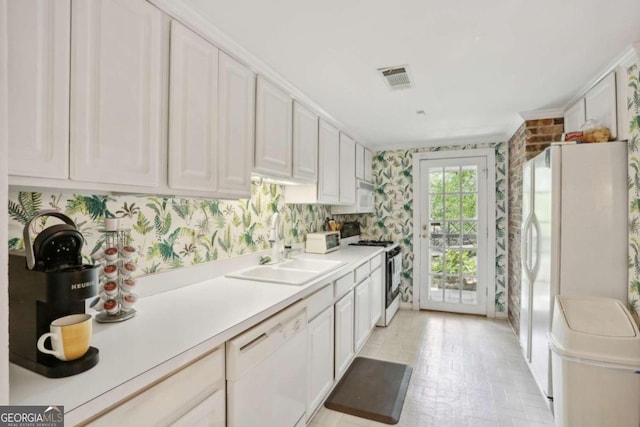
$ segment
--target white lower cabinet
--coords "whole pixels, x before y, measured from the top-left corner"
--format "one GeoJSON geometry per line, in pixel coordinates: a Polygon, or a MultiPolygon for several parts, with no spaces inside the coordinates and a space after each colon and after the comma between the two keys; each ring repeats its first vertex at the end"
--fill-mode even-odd
{"type": "Polygon", "coordinates": [[[224,426],[226,417],[225,410],[225,348],[221,346],[194,362],[184,367],[140,393],[136,394],[113,409],[99,417],[81,425],[96,426],[116,426],[123,427],[130,426],[135,427],[145,425],[171,425],[192,426],[197,425],[224,426]]]}
{"type": "Polygon", "coordinates": [[[170,425],[173,427],[223,427],[226,425],[225,408],[225,391],[222,387],[212,395],[199,404],[175,422],[170,425]]]}
{"type": "Polygon", "coordinates": [[[358,351],[362,346],[366,340],[371,329],[371,279],[368,277],[355,287],[355,323],[354,328],[355,334],[354,338],[355,350],[358,351]]]}
{"type": "Polygon", "coordinates": [[[379,267],[371,272],[370,281],[371,279],[371,322],[370,327],[373,329],[380,318],[382,313],[384,301],[384,286],[382,268],[379,267]]]}
{"type": "Polygon", "coordinates": [[[312,416],[315,410],[322,402],[325,396],[329,391],[333,385],[334,373],[334,367],[333,363],[334,353],[334,311],[333,306],[329,306],[320,314],[308,323],[308,349],[307,408],[306,410],[307,420],[312,416]]]}
{"type": "Polygon", "coordinates": [[[354,355],[354,293],[352,290],[335,304],[335,377],[337,381],[347,369],[354,355]]]}

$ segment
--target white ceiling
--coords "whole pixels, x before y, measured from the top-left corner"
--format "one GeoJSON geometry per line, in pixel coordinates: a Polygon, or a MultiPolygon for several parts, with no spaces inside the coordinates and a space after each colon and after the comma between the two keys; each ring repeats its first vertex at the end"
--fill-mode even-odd
{"type": "Polygon", "coordinates": [[[591,80],[634,42],[640,41],[640,0],[394,0],[326,0],[313,2],[301,0],[180,0],[278,73],[342,124],[346,132],[371,148],[398,146],[408,147],[467,141],[494,141],[508,139],[520,112],[561,108],[591,80]],[[410,90],[390,91],[376,70],[381,67],[409,64],[415,86],[410,90]],[[415,113],[424,109],[424,116],[415,113]]]}

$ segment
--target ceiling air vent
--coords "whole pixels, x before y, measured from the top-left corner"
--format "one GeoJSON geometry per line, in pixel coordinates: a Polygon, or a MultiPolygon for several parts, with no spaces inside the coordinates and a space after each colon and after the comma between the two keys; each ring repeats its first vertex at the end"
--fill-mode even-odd
{"type": "Polygon", "coordinates": [[[384,80],[389,88],[393,90],[406,89],[412,87],[413,85],[410,79],[409,70],[408,66],[404,65],[405,66],[399,66],[379,69],[378,71],[380,71],[384,80]]]}

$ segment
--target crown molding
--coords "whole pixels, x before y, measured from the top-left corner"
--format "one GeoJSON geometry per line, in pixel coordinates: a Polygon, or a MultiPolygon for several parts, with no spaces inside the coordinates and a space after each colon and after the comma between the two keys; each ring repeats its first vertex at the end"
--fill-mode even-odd
{"type": "Polygon", "coordinates": [[[564,109],[560,108],[554,109],[535,110],[520,112],[519,114],[523,120],[535,120],[564,117],[564,109]]]}
{"type": "Polygon", "coordinates": [[[522,125],[525,121],[521,114],[515,114],[512,123],[507,128],[507,130],[504,136],[504,140],[507,141],[511,140],[511,139],[522,125]]]}
{"type": "Polygon", "coordinates": [[[216,46],[253,71],[278,86],[286,92],[296,101],[315,111],[321,118],[358,141],[362,141],[356,134],[346,129],[345,124],[338,120],[287,80],[270,66],[234,40],[228,35],[182,2],[174,0],[147,0],[168,15],[216,46]]]}
{"type": "Polygon", "coordinates": [[[502,133],[495,133],[491,134],[486,134],[482,135],[450,137],[442,138],[425,139],[421,142],[413,141],[398,142],[377,144],[367,147],[374,151],[406,150],[430,147],[442,147],[458,145],[481,144],[489,144],[509,141],[507,140],[502,133]]]}
{"type": "Polygon", "coordinates": [[[640,59],[640,42],[635,42],[626,48],[622,53],[617,56],[598,74],[591,80],[575,95],[562,107],[563,111],[565,111],[576,102],[585,96],[587,92],[601,80],[619,67],[628,67],[640,59]]]}

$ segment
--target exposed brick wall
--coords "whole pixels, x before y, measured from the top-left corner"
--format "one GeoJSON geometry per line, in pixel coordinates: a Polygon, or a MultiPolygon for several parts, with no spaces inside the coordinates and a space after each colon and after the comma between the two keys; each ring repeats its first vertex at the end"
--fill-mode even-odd
{"type": "Polygon", "coordinates": [[[531,159],[548,147],[552,141],[561,141],[562,134],[564,131],[563,118],[552,118],[550,119],[528,120],[523,124],[526,126],[526,149],[527,159],[531,159]]]}
{"type": "Polygon", "coordinates": [[[522,223],[522,172],[524,163],[546,149],[552,142],[561,140],[564,127],[562,118],[549,118],[551,119],[528,120],[522,124],[509,141],[509,249],[509,264],[508,293],[509,297],[508,312],[508,319],[517,334],[519,331],[519,319],[521,288],[521,275],[520,238],[522,223]]]}
{"type": "Polygon", "coordinates": [[[508,211],[509,215],[508,222],[509,254],[509,263],[508,292],[509,299],[508,306],[508,319],[517,334],[519,330],[519,322],[521,277],[520,260],[520,231],[522,223],[522,171],[523,165],[527,159],[526,144],[526,124],[524,122],[508,142],[509,152],[509,206],[508,211]]]}

